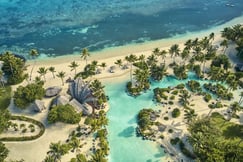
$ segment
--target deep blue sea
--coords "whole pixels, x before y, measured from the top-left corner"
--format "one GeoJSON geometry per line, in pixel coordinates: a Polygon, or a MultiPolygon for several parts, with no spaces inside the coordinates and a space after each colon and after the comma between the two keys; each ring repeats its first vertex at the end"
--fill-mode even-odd
{"type": "Polygon", "coordinates": [[[172,37],[176,35],[185,33],[188,31],[195,31],[204,30],[224,23],[234,18],[242,15],[243,9],[243,0],[0,0],[0,52],[8,50],[21,54],[26,55],[30,49],[37,48],[40,52],[49,56],[56,56],[80,52],[82,48],[87,47],[91,51],[96,50],[133,43],[138,43],[172,37]]]}

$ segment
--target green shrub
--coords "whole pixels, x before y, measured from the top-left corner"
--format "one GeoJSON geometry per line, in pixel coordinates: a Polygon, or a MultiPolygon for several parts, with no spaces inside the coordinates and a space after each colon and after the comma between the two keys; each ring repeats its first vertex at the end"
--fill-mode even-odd
{"type": "Polygon", "coordinates": [[[177,108],[175,108],[172,112],[172,117],[175,118],[179,117],[180,115],[180,110],[177,108]]]}
{"type": "Polygon", "coordinates": [[[176,90],[172,91],[173,96],[174,95],[177,95],[178,94],[178,90],[176,90]]]}
{"type": "Polygon", "coordinates": [[[161,139],[164,139],[164,135],[162,133],[160,136],[161,139]]]}
{"type": "Polygon", "coordinates": [[[182,83],[178,85],[175,87],[178,89],[184,89],[185,87],[186,86],[182,83]]]}
{"type": "Polygon", "coordinates": [[[177,137],[173,139],[170,139],[170,143],[173,145],[176,145],[179,141],[180,143],[180,138],[177,137]]]}
{"type": "Polygon", "coordinates": [[[25,87],[21,86],[19,86],[15,92],[13,97],[14,99],[14,103],[17,107],[21,108],[25,108],[30,105],[29,104],[33,102],[37,99],[42,99],[45,93],[45,89],[43,87],[43,82],[38,82],[40,83],[35,83],[29,84],[25,87]]]}
{"type": "Polygon", "coordinates": [[[199,82],[194,80],[191,80],[187,82],[187,85],[192,92],[200,92],[202,90],[199,82]]]}
{"type": "Polygon", "coordinates": [[[169,129],[168,131],[169,133],[173,133],[173,129],[169,129]]]}
{"type": "Polygon", "coordinates": [[[1,87],[0,90],[0,109],[5,109],[9,106],[11,99],[11,86],[4,86],[6,87],[1,87]]]}
{"type": "Polygon", "coordinates": [[[48,118],[48,123],[62,122],[72,124],[80,123],[79,122],[81,119],[81,114],[76,112],[74,108],[70,105],[69,104],[65,105],[59,105],[52,108],[48,114],[47,120],[48,118]]]}
{"type": "Polygon", "coordinates": [[[22,133],[26,133],[27,132],[27,128],[24,128],[22,131],[22,133]]]}
{"type": "Polygon", "coordinates": [[[170,98],[170,100],[174,100],[175,98],[175,96],[173,94],[170,98]]]}
{"type": "Polygon", "coordinates": [[[165,121],[169,120],[169,117],[165,116],[167,117],[164,117],[164,120],[167,120],[165,121]]]}
{"type": "Polygon", "coordinates": [[[8,80],[8,84],[12,85],[20,83],[25,79],[25,75],[24,72],[25,68],[25,64],[24,60],[16,56],[9,52],[5,52],[4,54],[0,55],[0,61],[3,61],[3,65],[2,69],[6,76],[7,76],[8,80]]]}
{"type": "Polygon", "coordinates": [[[208,93],[204,96],[204,100],[207,102],[209,102],[212,98],[212,96],[208,93]]]}
{"type": "Polygon", "coordinates": [[[169,105],[173,105],[175,103],[173,101],[169,101],[168,103],[169,105]]]}
{"type": "Polygon", "coordinates": [[[10,126],[10,122],[11,116],[10,112],[6,109],[2,110],[0,108],[0,133],[1,133],[5,130],[10,126]]]}

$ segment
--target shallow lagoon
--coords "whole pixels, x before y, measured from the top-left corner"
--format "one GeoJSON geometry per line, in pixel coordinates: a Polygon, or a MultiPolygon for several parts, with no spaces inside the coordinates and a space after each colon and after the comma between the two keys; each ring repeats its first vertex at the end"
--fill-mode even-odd
{"type": "Polygon", "coordinates": [[[154,143],[149,141],[144,141],[140,138],[136,137],[136,131],[135,133],[136,125],[136,116],[141,109],[146,108],[152,108],[157,109],[160,107],[152,101],[153,97],[153,89],[159,87],[164,88],[170,86],[175,86],[181,83],[185,83],[190,80],[196,80],[202,84],[210,81],[204,80],[198,80],[193,72],[188,74],[188,79],[184,80],[178,80],[172,76],[166,77],[160,82],[152,82],[150,90],[135,98],[127,95],[125,92],[125,88],[126,82],[114,83],[106,83],[106,87],[105,90],[110,99],[109,104],[110,108],[108,114],[109,122],[108,129],[109,133],[108,138],[109,139],[111,152],[110,151],[109,161],[114,162],[133,162],[160,161],[161,157],[164,156],[163,149],[154,143]]]}

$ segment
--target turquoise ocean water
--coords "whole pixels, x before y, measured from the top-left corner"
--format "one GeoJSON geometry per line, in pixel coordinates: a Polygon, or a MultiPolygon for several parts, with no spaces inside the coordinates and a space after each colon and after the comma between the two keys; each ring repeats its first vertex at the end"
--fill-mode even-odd
{"type": "Polygon", "coordinates": [[[43,56],[57,56],[79,52],[82,48],[87,47],[92,51],[111,47],[143,42],[165,38],[169,38],[179,34],[195,31],[205,30],[224,23],[234,18],[242,15],[243,7],[243,0],[163,0],[91,0],[4,0],[0,0],[0,52],[10,50],[16,53],[27,56],[29,50],[33,48],[37,48],[43,56]]]}
{"type": "Polygon", "coordinates": [[[110,108],[108,114],[109,122],[108,129],[109,133],[108,137],[110,144],[110,152],[109,161],[112,162],[157,162],[161,161],[161,157],[165,156],[163,149],[156,144],[150,141],[145,141],[140,138],[136,137],[136,116],[141,109],[146,108],[150,108],[157,109],[161,106],[155,105],[157,104],[152,101],[153,97],[153,89],[159,87],[164,88],[169,86],[173,86],[172,87],[181,83],[185,83],[189,80],[197,80],[203,85],[203,83],[210,82],[205,80],[198,80],[194,73],[189,73],[188,79],[184,80],[178,80],[173,77],[166,77],[160,82],[152,82],[150,90],[135,98],[127,95],[125,92],[125,88],[126,82],[116,83],[112,83],[106,84],[106,94],[110,97],[109,104],[110,108]]]}

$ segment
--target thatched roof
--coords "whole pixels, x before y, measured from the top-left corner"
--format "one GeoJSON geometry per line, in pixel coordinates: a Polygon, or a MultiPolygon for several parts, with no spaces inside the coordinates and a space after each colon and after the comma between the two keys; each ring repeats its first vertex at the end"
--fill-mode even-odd
{"type": "Polygon", "coordinates": [[[61,92],[62,88],[57,86],[52,86],[54,87],[50,87],[46,89],[45,96],[47,97],[51,97],[56,96],[61,92]]]}
{"type": "Polygon", "coordinates": [[[69,103],[70,97],[66,96],[57,96],[52,102],[51,107],[57,106],[60,105],[65,105],[69,103]]]}
{"type": "Polygon", "coordinates": [[[91,94],[91,91],[89,87],[89,82],[86,82],[81,79],[82,78],[78,78],[76,79],[72,82],[69,85],[69,91],[72,97],[79,101],[82,104],[93,100],[93,98],[91,94]]]}
{"type": "Polygon", "coordinates": [[[83,104],[79,103],[80,102],[75,99],[73,99],[68,103],[75,108],[77,112],[82,112],[84,116],[85,115],[90,115],[92,112],[92,107],[91,106],[87,104],[83,104]]]}
{"type": "Polygon", "coordinates": [[[34,106],[34,110],[38,112],[41,112],[46,109],[44,105],[44,102],[40,100],[35,100],[33,106],[34,106]]]}

